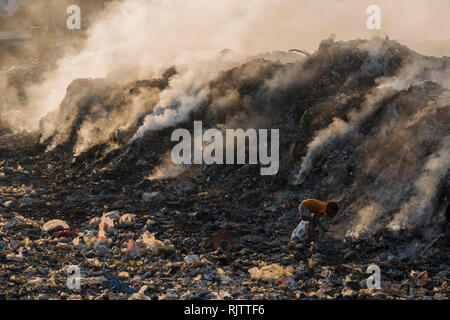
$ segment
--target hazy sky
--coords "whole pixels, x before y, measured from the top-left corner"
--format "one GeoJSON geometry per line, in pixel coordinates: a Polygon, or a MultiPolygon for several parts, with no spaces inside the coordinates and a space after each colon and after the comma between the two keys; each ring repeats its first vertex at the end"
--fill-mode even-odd
{"type": "MultiPolygon", "coordinates": [[[[381,30],[377,31],[382,36],[388,34],[392,39],[405,40],[410,43],[432,40],[450,40],[450,0],[283,0],[276,3],[268,1],[266,6],[261,6],[257,9],[260,13],[253,22],[260,32],[261,40],[268,37],[273,45],[281,49],[298,42],[298,46],[312,50],[317,48],[318,41],[327,37],[333,33],[337,34],[337,40],[346,40],[361,37],[367,38],[377,32],[367,29],[367,21],[370,15],[365,12],[370,5],[378,5],[381,10],[381,30]]],[[[248,41],[258,41],[258,39],[248,41]]]]}
{"type": "Polygon", "coordinates": [[[377,5],[381,8],[382,26],[382,31],[387,32],[391,37],[398,38],[422,40],[437,40],[450,39],[450,21],[449,17],[450,11],[450,0],[312,0],[314,1],[292,1],[292,3],[297,2],[297,6],[293,5],[293,8],[297,7],[297,12],[298,16],[305,16],[305,23],[320,29],[331,31],[335,29],[337,33],[342,33],[342,36],[353,38],[358,35],[365,34],[369,32],[366,27],[366,23],[368,16],[366,9],[371,5],[377,5]]]}
{"type": "MultiPolygon", "coordinates": [[[[450,21],[447,17],[450,12],[450,0],[273,0],[124,0],[119,4],[113,5],[89,28],[89,36],[83,51],[73,55],[69,53],[58,62],[58,68],[46,76],[46,81],[29,89],[28,95],[33,102],[35,115],[27,118],[39,119],[44,114],[57,108],[65,95],[67,87],[74,79],[108,77],[117,81],[126,81],[153,76],[173,65],[182,65],[193,72],[187,74],[186,84],[202,80],[206,83],[213,74],[212,69],[196,68],[205,65],[221,50],[227,48],[239,54],[246,55],[297,48],[314,52],[318,47],[320,41],[335,33],[337,41],[370,37],[377,34],[399,40],[418,52],[435,55],[450,55],[450,41],[437,43],[424,43],[425,40],[449,39],[450,21]],[[367,8],[371,5],[378,5],[381,10],[381,30],[372,31],[367,28],[367,8]]],[[[216,72],[230,68],[229,64],[212,64],[216,72]]]]}

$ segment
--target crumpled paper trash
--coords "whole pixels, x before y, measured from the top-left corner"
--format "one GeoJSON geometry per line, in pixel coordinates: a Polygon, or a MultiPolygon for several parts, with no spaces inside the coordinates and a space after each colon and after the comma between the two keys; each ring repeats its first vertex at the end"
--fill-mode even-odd
{"type": "Polygon", "coordinates": [[[154,233],[150,233],[149,231],[145,231],[147,232],[143,233],[141,242],[146,245],[147,249],[151,251],[151,253],[156,254],[171,253],[175,251],[175,250],[172,245],[168,245],[161,241],[156,239],[154,233]]]}
{"type": "Polygon", "coordinates": [[[125,214],[119,218],[119,225],[124,227],[131,226],[135,223],[136,214],[125,214]]]}
{"type": "Polygon", "coordinates": [[[293,266],[289,266],[284,269],[284,268],[277,264],[273,264],[260,268],[255,267],[248,270],[248,271],[253,279],[279,279],[283,277],[291,277],[294,272],[293,266]]]}

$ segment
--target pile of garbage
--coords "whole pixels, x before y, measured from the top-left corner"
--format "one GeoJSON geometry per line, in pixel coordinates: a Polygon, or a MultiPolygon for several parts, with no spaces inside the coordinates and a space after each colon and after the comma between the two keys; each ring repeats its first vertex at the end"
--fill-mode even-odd
{"type": "MultiPolygon", "coordinates": [[[[263,247],[249,237],[246,243],[239,241],[231,251],[214,250],[206,237],[187,236],[176,230],[163,227],[167,212],[138,218],[131,214],[124,214],[120,211],[111,211],[83,223],[69,223],[61,219],[35,220],[20,215],[2,214],[0,221],[0,282],[4,289],[1,294],[1,299],[87,299],[91,300],[114,299],[293,299],[446,299],[450,274],[449,268],[439,271],[442,266],[430,251],[429,256],[436,264],[425,263],[428,269],[410,267],[410,262],[396,252],[393,244],[381,237],[371,244],[363,242],[357,243],[338,242],[326,236],[310,246],[297,245],[293,248],[282,243],[270,243],[263,247]],[[372,289],[367,288],[367,281],[371,273],[367,271],[368,254],[371,250],[380,255],[374,259],[382,268],[380,288],[372,289]],[[78,278],[73,278],[73,270],[78,271],[78,278]]],[[[413,250],[410,244],[405,250],[413,250]]]]}
{"type": "MultiPolygon", "coordinates": [[[[0,284],[3,289],[0,298],[13,299],[381,299],[448,299],[450,219],[449,125],[450,121],[449,88],[450,59],[421,56],[396,42],[385,39],[342,41],[324,40],[314,54],[284,61],[259,56],[238,67],[225,71],[208,84],[208,96],[197,106],[170,126],[142,131],[147,116],[163,114],[159,99],[177,76],[176,67],[168,69],[161,78],[118,84],[105,79],[74,79],[60,108],[41,121],[41,131],[31,134],[9,134],[0,136],[0,284]],[[196,165],[179,168],[166,159],[172,148],[171,134],[177,127],[193,131],[193,120],[203,120],[203,128],[280,128],[280,170],[276,176],[261,176],[258,165],[196,165]],[[341,210],[336,217],[322,222],[329,228],[313,243],[290,243],[289,238],[299,219],[298,202],[310,197],[324,200],[337,199],[341,210]],[[368,265],[380,266],[380,289],[367,288],[368,265]],[[72,265],[80,268],[81,290],[72,290],[67,283],[72,265]]],[[[174,103],[169,109],[179,111],[180,105],[174,103]]]]}

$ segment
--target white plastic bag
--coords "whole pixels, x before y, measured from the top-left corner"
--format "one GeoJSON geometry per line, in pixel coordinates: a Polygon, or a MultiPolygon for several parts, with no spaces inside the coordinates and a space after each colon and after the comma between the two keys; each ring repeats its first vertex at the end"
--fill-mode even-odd
{"type": "Polygon", "coordinates": [[[302,220],[293,232],[291,236],[291,241],[295,241],[302,242],[306,241],[308,238],[308,232],[307,232],[309,224],[309,221],[304,221],[302,220]]]}

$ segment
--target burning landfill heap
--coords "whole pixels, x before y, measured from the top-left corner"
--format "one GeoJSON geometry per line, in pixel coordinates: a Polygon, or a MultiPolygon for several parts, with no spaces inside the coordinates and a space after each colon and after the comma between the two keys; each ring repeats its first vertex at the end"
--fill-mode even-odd
{"type": "MultiPolygon", "coordinates": [[[[175,65],[155,79],[115,82],[109,79],[73,79],[60,106],[41,119],[38,130],[28,133],[15,133],[4,98],[0,110],[0,230],[0,299],[228,299],[368,298],[447,299],[450,274],[449,247],[450,225],[450,59],[421,56],[396,42],[379,38],[371,40],[340,41],[324,40],[313,55],[279,52],[255,56],[201,84],[189,71],[175,65]],[[203,128],[280,128],[280,170],[276,176],[261,176],[259,165],[206,165],[176,166],[170,162],[171,134],[175,128],[186,128],[192,133],[194,120],[203,120],[203,128]],[[311,197],[324,200],[338,199],[341,214],[324,223],[330,228],[313,244],[289,243],[290,234],[299,221],[298,201],[311,197]],[[366,289],[367,266],[373,263],[381,267],[382,289],[366,289]],[[81,267],[81,291],[71,290],[66,286],[69,265],[81,267]],[[213,238],[221,234],[232,235],[233,243],[230,251],[213,238]]],[[[15,93],[8,98],[17,100],[16,115],[27,108],[27,93],[23,88],[40,75],[24,68],[8,70],[5,80],[15,93]]],[[[216,58],[225,61],[233,54],[225,50],[216,58]]]]}

